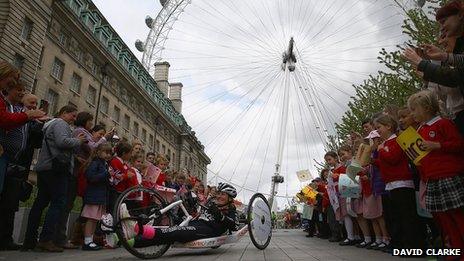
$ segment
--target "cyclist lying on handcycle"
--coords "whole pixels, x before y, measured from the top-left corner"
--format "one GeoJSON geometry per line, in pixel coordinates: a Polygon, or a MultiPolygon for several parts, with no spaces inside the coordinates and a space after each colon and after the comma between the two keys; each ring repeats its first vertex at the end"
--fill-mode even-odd
{"type": "MultiPolygon", "coordinates": [[[[237,194],[236,189],[231,185],[224,183],[219,183],[218,188],[218,192],[214,198],[208,201],[206,208],[202,208],[198,218],[189,222],[188,226],[175,226],[167,228],[159,228],[148,225],[141,226],[134,221],[128,220],[122,222],[123,231],[126,239],[134,238],[135,242],[134,247],[141,246],[145,247],[148,245],[158,245],[171,244],[175,242],[185,243],[199,239],[215,237],[222,235],[227,231],[233,231],[237,229],[238,225],[238,216],[233,201],[237,194]]],[[[131,216],[126,208],[121,214],[122,218],[131,216]]]]}

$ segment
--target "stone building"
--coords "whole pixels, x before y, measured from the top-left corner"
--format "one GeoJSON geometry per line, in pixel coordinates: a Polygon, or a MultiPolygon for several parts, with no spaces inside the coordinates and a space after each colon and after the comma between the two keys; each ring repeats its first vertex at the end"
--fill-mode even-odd
{"type": "Polygon", "coordinates": [[[203,146],[182,115],[182,83],[168,83],[169,63],[165,62],[157,64],[154,77],[149,74],[92,2],[91,0],[0,0],[0,58],[11,62],[21,69],[23,78],[32,92],[50,103],[50,113],[54,113],[63,105],[72,104],[97,116],[96,122],[104,123],[108,128],[115,127],[119,136],[131,140],[141,140],[147,151],[154,151],[170,156],[173,169],[188,169],[193,174],[205,180],[207,172],[206,168],[210,161],[209,157],[205,154],[203,146]]]}

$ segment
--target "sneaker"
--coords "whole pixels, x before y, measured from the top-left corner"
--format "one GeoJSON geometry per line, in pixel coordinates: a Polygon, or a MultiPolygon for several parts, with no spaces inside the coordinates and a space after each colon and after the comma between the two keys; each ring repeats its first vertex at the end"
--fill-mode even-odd
{"type": "Polygon", "coordinates": [[[98,245],[93,242],[92,242],[88,244],[84,244],[82,247],[82,250],[87,251],[97,251],[102,249],[102,247],[98,245]]]}
{"type": "Polygon", "coordinates": [[[40,252],[61,252],[65,251],[62,249],[64,248],[58,247],[51,241],[47,241],[45,242],[39,242],[34,250],[36,250],[40,252]]]}
{"type": "MultiPolygon", "coordinates": [[[[131,239],[135,237],[136,235],[135,231],[135,227],[137,222],[133,220],[126,220],[121,222],[124,235],[126,239],[131,239]]],[[[129,212],[125,203],[122,203],[120,209],[120,218],[122,219],[126,218],[130,218],[131,216],[129,212]]]]}
{"type": "Polygon", "coordinates": [[[356,243],[356,241],[355,240],[345,239],[344,241],[339,243],[340,246],[348,246],[355,245],[356,243]]]}
{"type": "Polygon", "coordinates": [[[388,248],[388,245],[382,242],[383,243],[378,244],[377,247],[374,248],[374,250],[379,250],[383,251],[384,249],[388,248]]]}

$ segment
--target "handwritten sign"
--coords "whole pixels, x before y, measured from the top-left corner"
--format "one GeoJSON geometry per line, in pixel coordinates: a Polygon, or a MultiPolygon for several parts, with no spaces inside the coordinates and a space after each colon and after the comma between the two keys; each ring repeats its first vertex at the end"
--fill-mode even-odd
{"type": "Polygon", "coordinates": [[[409,127],[409,128],[402,132],[397,138],[397,142],[409,158],[413,161],[415,165],[419,165],[420,160],[426,156],[430,152],[422,148],[422,144],[424,140],[417,132],[413,127],[409,127]]]}
{"type": "Polygon", "coordinates": [[[312,176],[309,170],[299,170],[301,171],[297,171],[297,176],[300,182],[304,182],[309,181],[312,177],[312,176]]]}

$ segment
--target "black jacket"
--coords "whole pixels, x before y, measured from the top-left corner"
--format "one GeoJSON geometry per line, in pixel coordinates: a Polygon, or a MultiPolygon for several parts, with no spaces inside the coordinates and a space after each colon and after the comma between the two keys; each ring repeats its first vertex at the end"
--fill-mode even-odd
{"type": "Polygon", "coordinates": [[[453,88],[460,88],[462,94],[464,95],[464,69],[463,58],[462,54],[464,53],[464,37],[459,37],[456,41],[455,47],[453,51],[453,64],[441,64],[443,65],[434,64],[428,60],[422,60],[418,66],[418,70],[424,73],[424,80],[442,85],[453,88]],[[454,67],[447,66],[449,65],[454,65],[454,67]]]}

